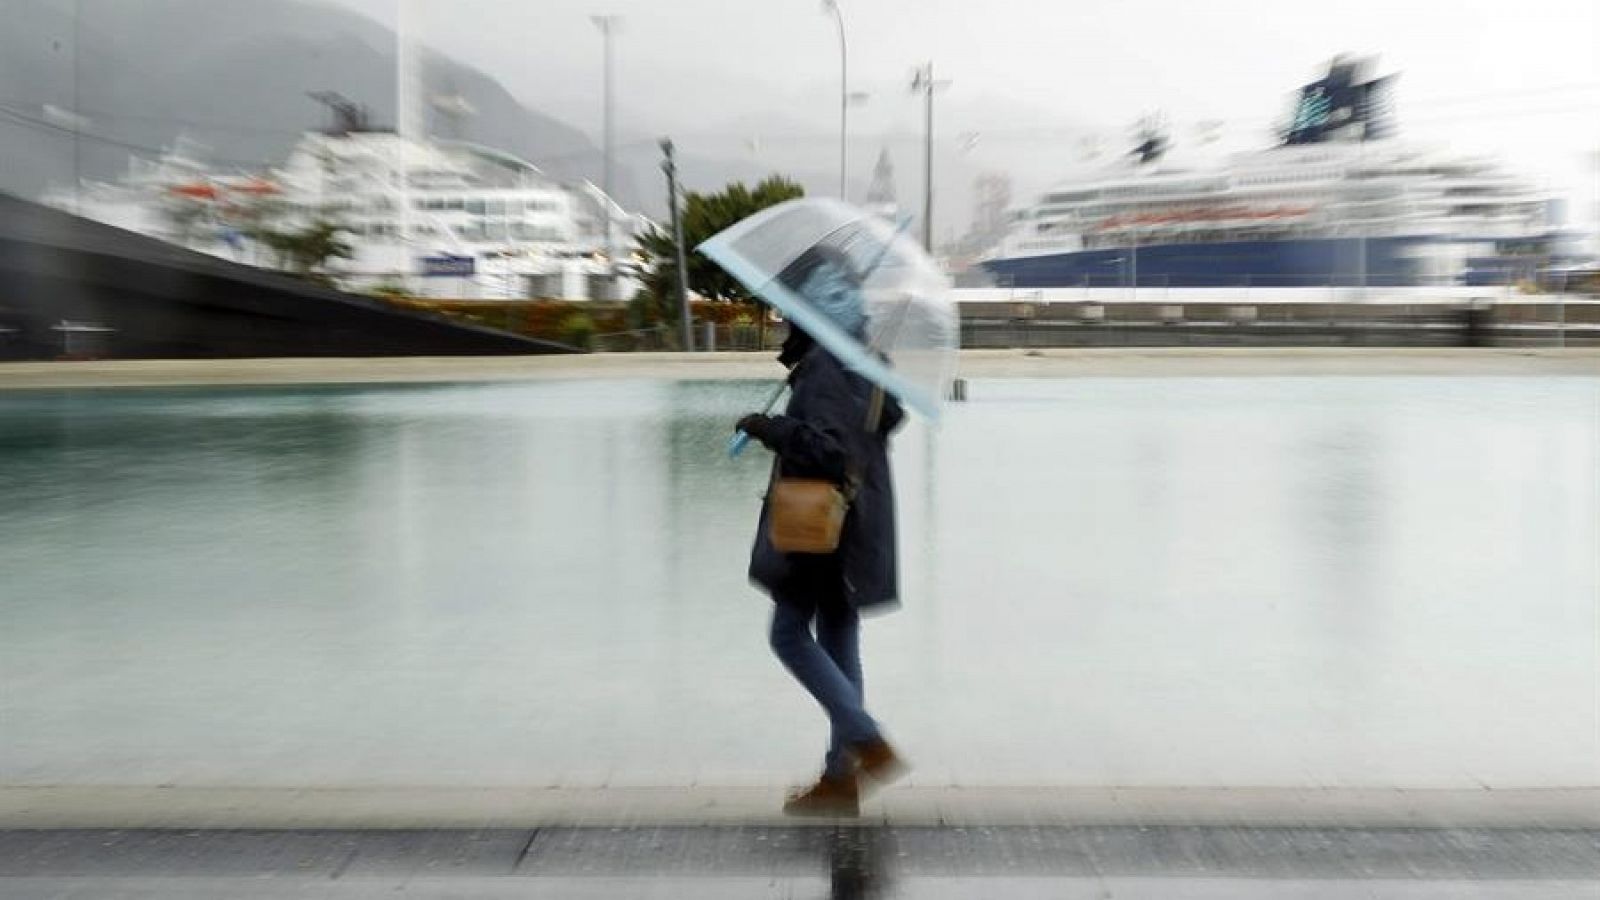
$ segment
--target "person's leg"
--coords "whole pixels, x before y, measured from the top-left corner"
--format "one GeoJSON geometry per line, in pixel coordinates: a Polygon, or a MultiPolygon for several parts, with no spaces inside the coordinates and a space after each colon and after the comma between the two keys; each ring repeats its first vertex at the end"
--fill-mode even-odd
{"type": "MultiPolygon", "coordinates": [[[[856,700],[864,707],[864,687],[859,648],[859,616],[853,607],[842,601],[819,605],[816,618],[817,641],[820,646],[854,688],[856,700]]],[[[843,750],[850,741],[839,729],[833,728],[825,762],[825,773],[835,778],[850,775],[855,761],[843,750]]]]}
{"type": "Polygon", "coordinates": [[[770,644],[775,654],[795,678],[827,712],[835,739],[847,745],[877,739],[879,729],[863,709],[859,688],[818,643],[810,630],[814,607],[780,601],[774,602],[774,613],[770,633],[770,644]]]}

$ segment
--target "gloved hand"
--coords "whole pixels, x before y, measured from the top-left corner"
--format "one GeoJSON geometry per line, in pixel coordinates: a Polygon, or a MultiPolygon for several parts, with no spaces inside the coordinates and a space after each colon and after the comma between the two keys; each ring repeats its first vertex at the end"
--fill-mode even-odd
{"type": "Polygon", "coordinates": [[[744,416],[736,423],[736,430],[745,432],[752,438],[760,441],[764,444],[768,444],[775,432],[775,423],[772,417],[762,414],[755,413],[744,416]]]}

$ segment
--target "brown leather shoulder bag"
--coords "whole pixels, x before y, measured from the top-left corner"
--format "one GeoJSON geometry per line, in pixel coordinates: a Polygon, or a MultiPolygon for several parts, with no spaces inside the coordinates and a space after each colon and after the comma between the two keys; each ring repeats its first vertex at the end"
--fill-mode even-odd
{"type": "MultiPolygon", "coordinates": [[[[838,549],[844,521],[854,497],[859,477],[852,467],[844,486],[825,479],[785,477],[781,475],[781,460],[774,461],[773,476],[768,493],[768,521],[769,537],[775,549],[785,553],[826,554],[838,549]]],[[[874,389],[864,427],[869,433],[875,431],[882,412],[883,394],[881,389],[874,389]]]]}

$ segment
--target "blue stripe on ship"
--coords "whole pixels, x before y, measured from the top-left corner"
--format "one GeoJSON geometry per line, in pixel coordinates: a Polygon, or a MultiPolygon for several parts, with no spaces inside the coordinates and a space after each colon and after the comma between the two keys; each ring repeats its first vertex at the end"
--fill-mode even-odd
{"type": "MultiPolygon", "coordinates": [[[[1372,286],[1405,286],[1429,283],[1423,261],[1418,258],[1424,246],[1439,241],[1438,237],[1372,237],[1363,242],[1357,238],[1338,238],[1147,245],[1137,248],[1137,281],[1139,286],[1206,287],[1254,286],[1285,287],[1348,286],[1363,283],[1372,286]]],[[[1135,252],[1131,247],[985,261],[982,266],[1002,285],[1026,288],[1129,285],[1133,278],[1135,252]]],[[[1516,265],[1507,260],[1475,260],[1467,272],[1460,274],[1463,283],[1500,283],[1510,275],[1516,265]]]]}

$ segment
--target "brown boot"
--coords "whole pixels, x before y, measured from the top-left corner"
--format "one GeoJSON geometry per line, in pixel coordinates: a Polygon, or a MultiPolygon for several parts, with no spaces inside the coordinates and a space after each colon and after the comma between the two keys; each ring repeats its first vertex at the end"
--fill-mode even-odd
{"type": "Polygon", "coordinates": [[[909,767],[890,745],[880,737],[872,740],[853,745],[850,749],[855,758],[860,774],[871,779],[880,785],[885,785],[901,777],[909,771],[909,767]]]}
{"type": "Polygon", "coordinates": [[[784,814],[794,816],[840,817],[855,817],[860,815],[860,795],[855,777],[834,778],[825,774],[812,786],[790,795],[783,806],[784,814]]]}

